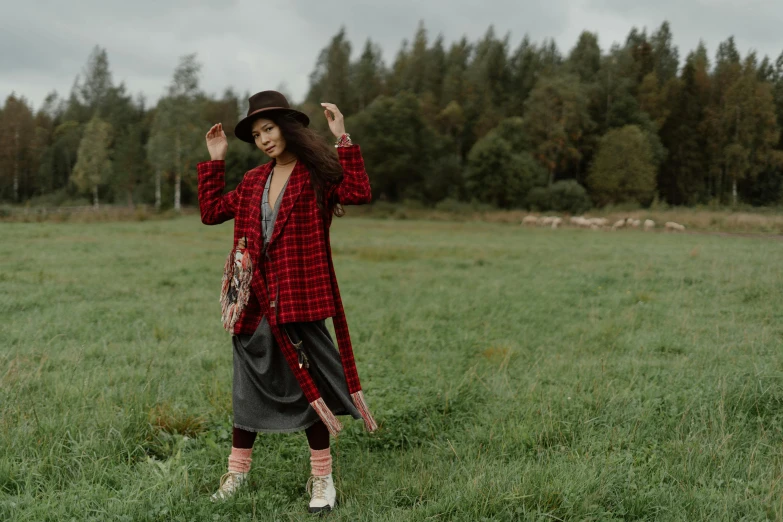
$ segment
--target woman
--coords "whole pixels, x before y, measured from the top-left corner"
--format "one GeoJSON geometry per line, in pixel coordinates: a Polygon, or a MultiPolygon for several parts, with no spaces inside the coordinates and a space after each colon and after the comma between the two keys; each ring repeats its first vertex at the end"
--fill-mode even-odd
{"type": "Polygon", "coordinates": [[[223,194],[227,140],[221,124],[214,125],[205,136],[211,160],[198,164],[198,193],[202,222],[211,226],[234,218],[234,247],[249,256],[249,290],[244,307],[228,322],[233,344],[233,436],[227,471],[213,500],[230,497],[244,481],[250,469],[253,442],[258,432],[292,432],[305,430],[311,453],[312,474],[305,488],[311,492],[310,512],[333,509],[336,496],[331,474],[330,434],[336,434],[342,427],[335,415],[347,415],[364,420],[368,432],[378,428],[366,405],[355,366],[349,334],[332,263],[329,233],[332,215],[343,216],[343,204],[367,204],[371,198],[370,186],[359,147],[352,144],[339,109],[331,103],[322,104],[331,131],[337,139],[337,155],[309,126],[309,117],[291,108],[283,95],[271,90],[252,95],[247,116],[236,125],[235,137],[258,146],[272,161],[247,172],[234,191],[223,194]],[[332,316],[340,352],[335,347],[324,322],[332,316]]]}

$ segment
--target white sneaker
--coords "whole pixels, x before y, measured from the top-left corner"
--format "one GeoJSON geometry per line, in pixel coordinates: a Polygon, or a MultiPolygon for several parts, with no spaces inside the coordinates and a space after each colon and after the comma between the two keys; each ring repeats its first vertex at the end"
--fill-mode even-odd
{"type": "Polygon", "coordinates": [[[242,473],[233,471],[229,471],[221,477],[219,489],[211,497],[211,501],[214,502],[224,500],[230,497],[235,493],[245,480],[247,476],[247,473],[242,473]]]}
{"type": "Polygon", "coordinates": [[[331,474],[324,476],[317,476],[311,475],[306,485],[307,492],[311,494],[311,500],[309,504],[309,513],[316,513],[326,511],[331,511],[335,505],[336,499],[336,492],[331,474]]]}

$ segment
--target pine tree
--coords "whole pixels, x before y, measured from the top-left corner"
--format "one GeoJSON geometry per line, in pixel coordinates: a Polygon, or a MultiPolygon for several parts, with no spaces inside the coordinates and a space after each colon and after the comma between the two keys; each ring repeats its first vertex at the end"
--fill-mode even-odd
{"type": "Polygon", "coordinates": [[[201,105],[201,119],[212,124],[218,123],[222,123],[224,130],[229,137],[234,137],[233,132],[236,125],[240,119],[240,100],[236,93],[229,87],[224,92],[221,98],[215,99],[204,99],[201,105]]]}
{"type": "MultiPolygon", "coordinates": [[[[783,131],[770,155],[770,164],[761,170],[756,178],[746,186],[744,192],[748,201],[754,205],[779,205],[783,200],[783,131]]],[[[769,84],[775,108],[777,126],[779,130],[783,130],[783,52],[773,64],[765,57],[760,66],[757,76],[760,82],[769,84]]]]}
{"type": "Polygon", "coordinates": [[[636,88],[641,82],[644,77],[655,69],[656,63],[653,46],[650,41],[646,33],[646,29],[640,32],[634,27],[630,32],[626,40],[625,48],[630,54],[633,60],[631,69],[624,71],[623,76],[631,81],[631,91],[634,96],[636,93],[636,88]]]}
{"type": "Polygon", "coordinates": [[[106,103],[113,88],[111,73],[109,69],[108,57],[105,49],[95,46],[89,57],[83,73],[83,81],[78,87],[78,93],[81,103],[88,109],[90,113],[100,112],[106,109],[106,103]]]}
{"type": "Polygon", "coordinates": [[[759,84],[757,76],[757,65],[755,55],[750,54],[743,65],[734,40],[731,36],[719,45],[716,55],[716,63],[711,85],[711,98],[706,112],[707,152],[709,159],[710,193],[719,201],[725,201],[727,185],[731,187],[731,201],[736,204],[738,197],[738,182],[748,177],[754,178],[763,166],[770,160],[769,145],[771,139],[778,140],[776,121],[768,122],[770,110],[774,115],[774,102],[769,84],[759,84]]]}
{"type": "Polygon", "coordinates": [[[570,53],[566,63],[568,70],[578,76],[583,83],[588,84],[594,82],[601,66],[601,50],[598,44],[598,35],[584,30],[581,34],[577,43],[570,53]]]}
{"type": "Polygon", "coordinates": [[[37,160],[32,154],[33,142],[35,135],[35,126],[33,113],[25,98],[18,97],[13,92],[5,101],[0,122],[0,173],[4,181],[5,188],[11,186],[10,194],[12,201],[17,202],[30,193],[29,181],[33,177],[37,160]]]}
{"type": "Polygon", "coordinates": [[[761,82],[775,83],[775,65],[771,61],[768,56],[764,56],[763,60],[761,62],[758,67],[757,72],[757,79],[761,82]]]}
{"type": "Polygon", "coordinates": [[[365,44],[364,49],[359,59],[352,67],[352,84],[354,87],[356,96],[357,110],[363,110],[376,98],[384,92],[384,85],[385,67],[382,58],[382,52],[379,46],[368,39],[365,44]]]}
{"type": "Polygon", "coordinates": [[[310,90],[306,98],[309,103],[318,106],[322,102],[328,102],[336,104],[347,117],[357,111],[351,83],[351,43],[347,40],[344,26],[332,39],[330,43],[320,52],[315,69],[310,76],[310,90]]]}
{"type": "Polygon", "coordinates": [[[132,208],[134,204],[134,191],[141,182],[144,174],[148,169],[145,159],[145,155],[141,124],[128,126],[117,139],[114,148],[113,171],[114,176],[113,181],[125,193],[127,205],[132,208]]]}
{"type": "Polygon", "coordinates": [[[598,133],[603,134],[611,128],[621,127],[636,119],[635,114],[639,109],[635,94],[635,88],[636,64],[630,50],[620,47],[615,44],[601,61],[601,68],[596,76],[595,87],[588,91],[591,95],[591,103],[590,112],[598,126],[598,133]]]}
{"type": "Polygon", "coordinates": [[[402,81],[399,87],[404,90],[408,90],[418,95],[422,95],[428,86],[429,64],[428,40],[427,31],[422,21],[420,22],[413,40],[411,48],[406,60],[402,81]]]}
{"type": "Polygon", "coordinates": [[[564,62],[561,54],[554,39],[544,40],[544,41],[538,50],[538,61],[541,67],[540,72],[540,76],[546,76],[554,74],[559,71],[564,62]]]}
{"type": "Polygon", "coordinates": [[[464,36],[461,40],[452,44],[446,58],[446,65],[441,98],[446,106],[453,101],[461,106],[464,105],[466,92],[466,73],[472,52],[472,47],[464,36]]]}
{"type": "Polygon", "coordinates": [[[58,99],[56,92],[51,92],[47,96],[42,107],[35,115],[35,154],[38,159],[38,163],[36,188],[43,194],[48,194],[55,190],[53,166],[52,162],[53,152],[52,145],[54,130],[57,123],[55,119],[57,117],[55,107],[58,99]]]}
{"type": "Polygon", "coordinates": [[[662,86],[676,77],[679,69],[679,52],[676,46],[673,45],[673,35],[672,35],[669,22],[665,21],[655,33],[651,36],[650,41],[652,48],[653,69],[660,84],[662,86]]]}
{"type": "Polygon", "coordinates": [[[77,122],[72,120],[67,120],[62,122],[54,128],[51,149],[52,174],[55,180],[54,185],[60,188],[72,186],[70,180],[78,155],[78,150],[82,137],[84,127],[77,122]]]}
{"type": "Polygon", "coordinates": [[[524,116],[524,105],[538,78],[542,69],[541,58],[536,46],[530,40],[526,34],[509,61],[510,75],[510,97],[507,116],[524,116]]]}
{"type": "Polygon", "coordinates": [[[755,179],[759,173],[776,160],[773,149],[780,139],[780,134],[776,119],[774,100],[770,84],[758,80],[756,56],[751,52],[744,61],[740,75],[727,90],[724,99],[725,105],[721,108],[719,121],[728,139],[718,160],[721,164],[727,177],[731,180],[732,201],[735,206],[738,200],[738,183],[742,180],[755,179]]]}
{"type": "Polygon", "coordinates": [[[427,73],[425,83],[425,91],[431,93],[435,107],[439,110],[443,109],[450,100],[444,102],[442,97],[443,91],[443,87],[447,66],[447,58],[442,35],[438,35],[434,43],[428,51],[428,62],[427,73]]]}
{"type": "Polygon", "coordinates": [[[661,130],[661,139],[669,151],[669,155],[659,174],[658,185],[661,194],[666,201],[674,205],[703,203],[707,202],[707,177],[708,163],[706,153],[706,136],[702,130],[705,124],[705,115],[710,92],[709,79],[709,65],[705,47],[701,43],[696,51],[688,55],[675,89],[671,90],[669,94],[671,112],[661,130]]]}
{"type": "Polygon", "coordinates": [[[406,84],[407,80],[407,74],[410,50],[409,49],[409,43],[407,39],[403,39],[400,48],[397,53],[390,69],[386,80],[389,94],[392,95],[408,89],[406,84]]]}
{"type": "Polygon", "coordinates": [[[484,136],[502,120],[509,101],[511,78],[508,63],[508,34],[502,40],[495,37],[494,29],[491,25],[483,39],[478,42],[466,72],[466,97],[463,107],[465,111],[467,130],[471,145],[478,139],[484,136]]]}
{"type": "Polygon", "coordinates": [[[647,114],[651,119],[656,130],[659,130],[664,124],[670,113],[668,101],[671,93],[668,91],[675,85],[670,82],[665,85],[661,85],[657,75],[654,71],[646,75],[639,86],[637,99],[639,104],[639,109],[647,114]]]}
{"type": "Polygon", "coordinates": [[[729,39],[719,45],[716,55],[715,69],[712,75],[710,102],[707,109],[705,129],[708,137],[707,146],[707,154],[710,159],[709,178],[709,188],[711,197],[719,201],[723,201],[725,181],[725,169],[723,163],[724,152],[730,141],[731,130],[725,127],[723,115],[726,98],[729,89],[737,80],[741,74],[740,56],[732,36],[729,39]]]}
{"type": "Polygon", "coordinates": [[[56,112],[57,96],[56,92],[51,92],[47,96],[41,109],[35,114],[34,123],[34,136],[32,142],[31,153],[36,162],[32,193],[48,194],[54,191],[54,178],[51,171],[51,149],[52,139],[57,117],[56,112]]]}
{"type": "MultiPolygon", "coordinates": [[[[776,107],[776,114],[779,128],[783,129],[783,51],[776,60],[774,70],[772,84],[773,99],[776,107]]],[[[783,132],[777,148],[783,150],[783,132]]]]}
{"type": "Polygon", "coordinates": [[[465,116],[462,108],[457,101],[452,100],[440,113],[436,119],[436,124],[439,131],[450,138],[455,146],[454,150],[457,161],[461,164],[462,156],[462,139],[465,123],[465,116]]]}

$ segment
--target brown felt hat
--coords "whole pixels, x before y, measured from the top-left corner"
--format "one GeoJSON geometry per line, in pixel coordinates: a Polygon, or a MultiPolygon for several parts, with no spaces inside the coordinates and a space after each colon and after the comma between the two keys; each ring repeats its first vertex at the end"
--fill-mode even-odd
{"type": "Polygon", "coordinates": [[[262,117],[269,117],[276,114],[286,114],[301,122],[306,128],[309,124],[309,118],[306,114],[291,108],[287,100],[284,95],[276,91],[269,90],[257,93],[249,98],[249,107],[247,116],[236,125],[234,132],[235,136],[241,140],[250,143],[254,143],[252,135],[252,125],[255,120],[262,117]]]}

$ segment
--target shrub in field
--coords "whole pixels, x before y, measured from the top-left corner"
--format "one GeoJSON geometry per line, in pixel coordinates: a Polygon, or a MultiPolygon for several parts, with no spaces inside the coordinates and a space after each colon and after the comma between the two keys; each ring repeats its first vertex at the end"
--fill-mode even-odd
{"type": "Polygon", "coordinates": [[[527,201],[529,206],[535,210],[544,211],[548,211],[567,212],[573,214],[580,214],[590,209],[592,205],[586,190],[579,183],[574,180],[564,180],[556,182],[550,187],[537,187],[530,191],[527,201]]]}
{"type": "Polygon", "coordinates": [[[435,205],[435,210],[446,212],[458,213],[463,212],[470,209],[468,204],[459,201],[453,198],[447,198],[442,200],[435,205]]]}
{"type": "Polygon", "coordinates": [[[601,206],[611,203],[633,202],[644,205],[649,204],[654,198],[656,187],[656,172],[654,154],[648,138],[640,127],[633,125],[628,125],[622,128],[609,131],[601,140],[597,154],[587,179],[594,201],[601,206]]]}
{"type": "Polygon", "coordinates": [[[520,207],[529,191],[534,187],[545,183],[546,173],[528,152],[515,149],[510,142],[503,138],[499,133],[492,132],[475,144],[469,153],[465,182],[467,195],[483,203],[488,203],[503,208],[520,207]]]}

